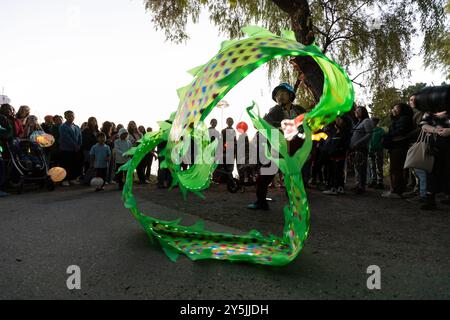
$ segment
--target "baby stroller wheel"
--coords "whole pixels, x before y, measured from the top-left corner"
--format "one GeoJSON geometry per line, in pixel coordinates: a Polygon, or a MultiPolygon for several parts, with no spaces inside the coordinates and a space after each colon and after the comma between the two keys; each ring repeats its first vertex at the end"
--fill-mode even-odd
{"type": "Polygon", "coordinates": [[[22,178],[17,186],[17,192],[18,194],[22,194],[23,193],[24,185],[24,179],[22,178]]]}
{"type": "Polygon", "coordinates": [[[227,184],[228,191],[232,193],[236,193],[241,187],[240,185],[240,181],[238,179],[234,178],[229,178],[227,184]]]}
{"type": "Polygon", "coordinates": [[[11,188],[16,189],[19,194],[22,193],[24,185],[24,178],[17,173],[16,171],[12,170],[11,169],[8,175],[9,179],[9,181],[8,183],[11,188]]]}

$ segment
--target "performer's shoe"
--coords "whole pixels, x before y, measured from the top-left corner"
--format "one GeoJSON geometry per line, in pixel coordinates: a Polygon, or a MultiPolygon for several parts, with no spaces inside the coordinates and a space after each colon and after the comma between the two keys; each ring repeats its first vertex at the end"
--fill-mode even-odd
{"type": "Polygon", "coordinates": [[[437,205],[436,204],[434,195],[428,195],[427,193],[426,202],[426,203],[421,206],[420,209],[423,210],[435,210],[437,209],[437,205]]]}
{"type": "Polygon", "coordinates": [[[255,203],[248,205],[247,208],[251,210],[269,210],[269,207],[267,203],[265,203],[255,202],[255,203]]]}

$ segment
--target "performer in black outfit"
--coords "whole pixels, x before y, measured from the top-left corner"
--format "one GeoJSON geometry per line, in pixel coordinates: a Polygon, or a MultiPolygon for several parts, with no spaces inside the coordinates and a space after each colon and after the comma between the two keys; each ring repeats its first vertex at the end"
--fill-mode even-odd
{"type": "MultiPolygon", "coordinates": [[[[270,109],[269,113],[264,116],[264,120],[276,128],[281,129],[281,122],[286,119],[292,120],[301,114],[305,113],[306,111],[303,107],[292,104],[295,99],[295,91],[288,83],[282,83],[273,90],[272,95],[273,100],[277,102],[276,106],[270,109]]],[[[268,187],[273,179],[277,172],[270,174],[263,174],[263,171],[258,177],[256,183],[256,191],[257,201],[246,208],[254,210],[268,210],[269,208],[266,198],[267,198],[268,187]]],[[[290,156],[294,155],[297,150],[302,146],[303,140],[297,136],[290,141],[287,141],[288,148],[288,152],[290,156]]]]}

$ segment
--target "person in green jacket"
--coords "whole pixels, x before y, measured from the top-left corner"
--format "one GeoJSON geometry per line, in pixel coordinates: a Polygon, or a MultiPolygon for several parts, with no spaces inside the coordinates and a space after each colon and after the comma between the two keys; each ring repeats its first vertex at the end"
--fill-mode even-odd
{"type": "Polygon", "coordinates": [[[369,155],[370,177],[370,182],[369,187],[374,188],[380,189],[384,189],[384,176],[383,172],[384,160],[384,149],[382,144],[382,140],[386,133],[384,129],[378,126],[379,122],[380,122],[379,118],[372,117],[372,121],[374,126],[371,139],[369,146],[369,155]]]}

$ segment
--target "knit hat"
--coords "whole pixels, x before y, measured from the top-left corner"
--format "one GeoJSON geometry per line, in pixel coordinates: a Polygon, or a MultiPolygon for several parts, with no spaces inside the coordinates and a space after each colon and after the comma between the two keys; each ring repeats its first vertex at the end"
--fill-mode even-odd
{"type": "Polygon", "coordinates": [[[118,133],[119,137],[123,134],[126,134],[124,133],[128,134],[128,132],[126,128],[121,128],[118,133]]]}

